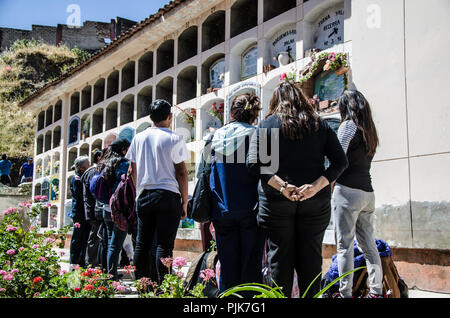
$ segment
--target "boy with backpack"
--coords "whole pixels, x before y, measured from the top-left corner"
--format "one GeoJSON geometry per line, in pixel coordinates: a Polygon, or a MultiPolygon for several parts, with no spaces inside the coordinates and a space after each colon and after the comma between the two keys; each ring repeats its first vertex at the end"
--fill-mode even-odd
{"type": "Polygon", "coordinates": [[[150,118],[156,127],[151,127],[135,136],[132,142],[126,157],[131,163],[131,170],[133,179],[136,185],[136,211],[138,222],[137,240],[135,253],[136,279],[144,277],[150,277],[152,281],[160,283],[169,270],[161,263],[161,258],[171,257],[173,252],[174,244],[180,219],[186,218],[188,199],[188,178],[187,171],[184,161],[190,159],[190,154],[182,137],[170,130],[172,119],[171,106],[166,100],[156,100],[150,107],[150,118]],[[154,238],[156,242],[156,257],[150,253],[154,238]],[[156,274],[151,275],[154,266],[156,266],[156,274]]]}

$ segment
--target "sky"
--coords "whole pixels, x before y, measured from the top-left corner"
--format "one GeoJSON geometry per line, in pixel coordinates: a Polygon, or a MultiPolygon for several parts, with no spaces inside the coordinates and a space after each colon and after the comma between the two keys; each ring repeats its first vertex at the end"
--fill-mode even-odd
{"type": "Polygon", "coordinates": [[[58,24],[77,24],[77,21],[83,22],[87,20],[91,21],[108,22],[117,16],[139,22],[152,14],[156,13],[158,9],[171,1],[167,0],[68,0],[0,0],[0,27],[4,27],[31,30],[32,24],[54,26],[58,24]]]}

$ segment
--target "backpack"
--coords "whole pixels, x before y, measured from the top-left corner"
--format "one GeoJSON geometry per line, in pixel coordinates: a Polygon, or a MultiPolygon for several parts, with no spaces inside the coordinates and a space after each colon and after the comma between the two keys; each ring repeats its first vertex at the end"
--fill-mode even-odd
{"type": "Polygon", "coordinates": [[[135,210],[135,206],[136,192],[134,183],[130,174],[125,174],[121,176],[121,181],[117,187],[114,193],[111,197],[109,202],[111,210],[111,214],[112,220],[118,228],[122,231],[127,231],[129,225],[134,225],[137,223],[137,219],[135,210]]]}
{"type": "MultiPolygon", "coordinates": [[[[218,261],[218,255],[216,250],[211,252],[205,252],[199,255],[192,263],[190,267],[186,276],[185,285],[186,292],[191,290],[199,283],[204,282],[200,276],[200,272],[203,270],[208,269],[216,270],[216,265],[218,261]]],[[[208,298],[217,298],[218,294],[218,288],[216,283],[209,281],[206,285],[204,291],[203,289],[204,295],[208,298]]]]}
{"type": "Polygon", "coordinates": [[[89,187],[90,191],[96,200],[104,204],[109,204],[110,199],[112,195],[110,186],[106,179],[104,178],[103,171],[94,174],[94,175],[90,181],[89,187]]]}

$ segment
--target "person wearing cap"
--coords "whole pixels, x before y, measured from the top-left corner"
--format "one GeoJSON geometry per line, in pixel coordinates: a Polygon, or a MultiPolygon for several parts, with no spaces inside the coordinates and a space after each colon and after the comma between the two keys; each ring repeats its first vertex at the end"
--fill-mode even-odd
{"type": "Polygon", "coordinates": [[[21,183],[31,182],[33,178],[33,159],[34,158],[30,157],[27,162],[23,163],[19,171],[19,176],[21,176],[21,183]]]}
{"type": "MultiPolygon", "coordinates": [[[[102,172],[105,179],[111,187],[110,193],[114,193],[121,180],[121,176],[127,173],[129,167],[129,163],[125,157],[126,154],[130,145],[130,141],[120,138],[112,142],[110,146],[105,151],[97,166],[97,172],[102,172]]],[[[111,209],[109,204],[105,204],[103,210],[103,219],[106,225],[108,246],[107,257],[107,272],[113,275],[114,280],[118,280],[118,275],[117,270],[119,263],[120,254],[125,240],[128,233],[127,231],[122,231],[113,223],[111,215],[111,209]]]]}
{"type": "Polygon", "coordinates": [[[131,171],[136,187],[136,209],[138,221],[138,227],[137,240],[134,259],[136,268],[136,279],[149,276],[152,281],[161,283],[168,270],[161,262],[162,258],[172,257],[175,240],[180,219],[185,219],[187,213],[188,193],[188,176],[185,162],[191,157],[183,138],[170,130],[173,116],[170,103],[164,100],[156,100],[149,108],[150,118],[155,125],[136,135],[132,142],[126,157],[131,163],[131,171]],[[154,240],[156,247],[156,256],[151,252],[154,240]]]}

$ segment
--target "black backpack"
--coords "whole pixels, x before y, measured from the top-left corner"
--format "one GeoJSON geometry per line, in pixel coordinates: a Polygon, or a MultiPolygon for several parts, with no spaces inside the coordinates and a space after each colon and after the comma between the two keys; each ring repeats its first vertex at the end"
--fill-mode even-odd
{"type": "MultiPolygon", "coordinates": [[[[204,281],[200,276],[200,272],[206,269],[211,269],[215,271],[215,268],[218,261],[218,255],[216,250],[211,252],[205,252],[199,255],[192,263],[190,267],[186,276],[185,284],[185,288],[187,293],[195,287],[198,283],[202,283],[204,281]]],[[[219,290],[218,289],[217,284],[214,280],[207,283],[203,292],[207,298],[217,298],[219,290]]]]}

